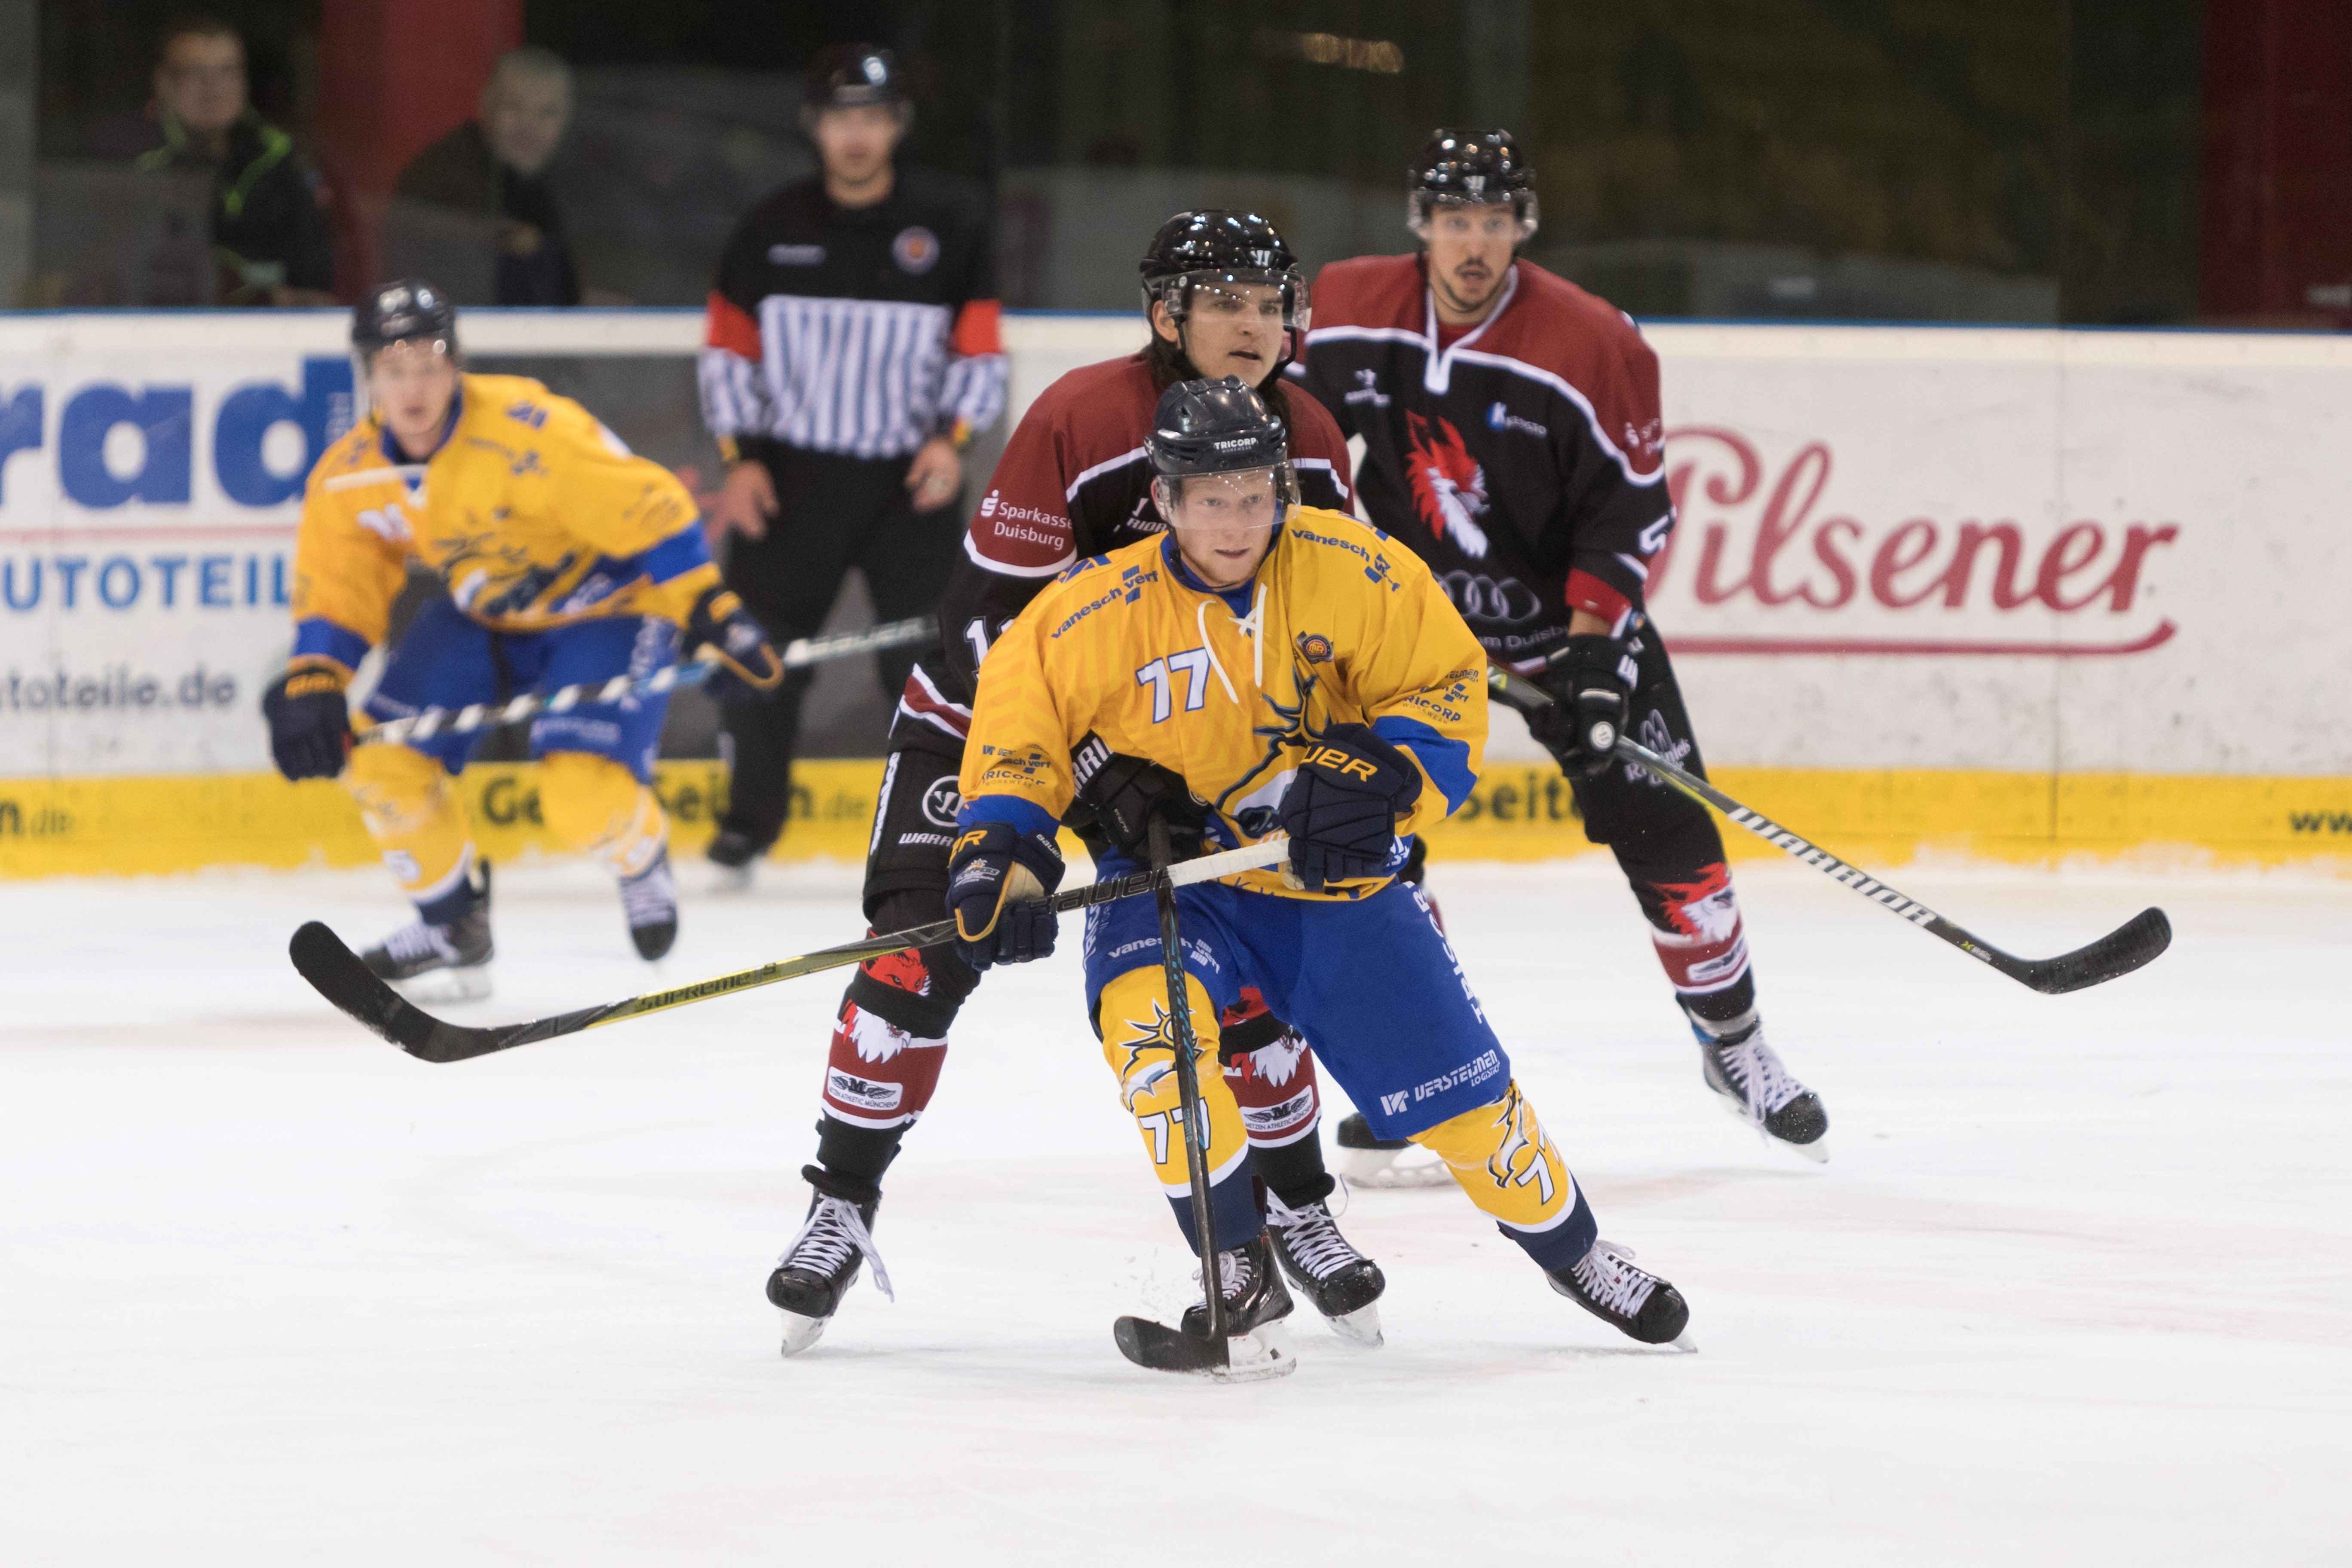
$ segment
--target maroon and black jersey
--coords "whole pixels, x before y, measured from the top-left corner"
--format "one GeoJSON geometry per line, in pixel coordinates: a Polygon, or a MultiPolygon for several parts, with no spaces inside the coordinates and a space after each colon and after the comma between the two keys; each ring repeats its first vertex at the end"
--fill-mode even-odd
{"type": "MultiPolygon", "coordinates": [[[[958,562],[939,610],[942,646],[915,668],[893,726],[924,725],[961,740],[967,729],[979,664],[991,642],[1055,576],[1076,562],[1164,531],[1166,525],[1150,496],[1151,471],[1144,444],[1160,396],[1150,364],[1139,354],[1084,367],[1060,377],[1034,400],[1011,435],[964,541],[965,559],[958,562]]],[[[1349,513],[1353,507],[1347,443],[1328,412],[1294,386],[1281,389],[1292,461],[1304,504],[1349,513]]]]}
{"type": "Polygon", "coordinates": [[[1420,257],[1363,257],[1326,266],[1315,283],[1313,328],[1297,377],[1367,449],[1360,481],[1369,519],[1427,559],[1493,656],[1523,663],[1564,639],[1572,610],[1591,610],[1620,629],[1641,604],[1649,562],[1664,546],[1675,520],[1664,475],[1657,361],[1629,319],[1601,299],[1522,259],[1504,277],[1501,300],[1484,322],[1455,338],[1442,338],[1420,257]]]}

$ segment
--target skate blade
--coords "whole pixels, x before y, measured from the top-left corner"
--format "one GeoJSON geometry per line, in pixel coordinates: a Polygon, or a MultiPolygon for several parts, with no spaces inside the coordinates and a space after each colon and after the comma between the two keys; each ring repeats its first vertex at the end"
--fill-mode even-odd
{"type": "Polygon", "coordinates": [[[1725,1112],[1743,1125],[1755,1131],[1767,1145],[1790,1152],[1815,1165],[1826,1165],[1831,1160],[1825,1135],[1809,1144],[1794,1144],[1777,1137],[1748,1115],[1743,1104],[1734,1103],[1717,1092],[1718,1103],[1725,1112]]]}
{"type": "Polygon", "coordinates": [[[807,1317],[788,1312],[782,1312],[783,1328],[781,1354],[788,1358],[809,1349],[821,1340],[829,1322],[829,1319],[807,1317]]]}
{"type": "Polygon", "coordinates": [[[1266,1381],[1287,1375],[1297,1371],[1297,1362],[1289,1346],[1286,1319],[1265,1324],[1245,1335],[1228,1338],[1226,1365],[1207,1367],[1207,1375],[1219,1382],[1238,1383],[1266,1381]]]}
{"type": "Polygon", "coordinates": [[[1442,1186],[1452,1179],[1446,1166],[1433,1155],[1425,1162],[1402,1163],[1403,1154],[1421,1151],[1399,1151],[1341,1148],[1333,1166],[1350,1185],[1379,1188],[1412,1188],[1442,1186]]]}
{"type": "Polygon", "coordinates": [[[1698,1347],[1686,1329],[1664,1347],[1685,1354],[1695,1354],[1698,1353],[1698,1347]]]}
{"type": "Polygon", "coordinates": [[[709,892],[719,894],[740,894],[751,892],[754,884],[754,873],[751,864],[736,867],[728,867],[706,861],[705,864],[709,869],[709,892]]]}
{"type": "Polygon", "coordinates": [[[393,989],[405,1000],[422,1007],[444,1006],[485,999],[492,994],[492,981],[488,964],[429,971],[406,981],[390,983],[393,989]]]}
{"type": "Polygon", "coordinates": [[[1328,1317],[1324,1321],[1335,1335],[1344,1343],[1364,1349],[1378,1349],[1385,1343],[1377,1305],[1375,1301],[1352,1312],[1328,1317]]]}

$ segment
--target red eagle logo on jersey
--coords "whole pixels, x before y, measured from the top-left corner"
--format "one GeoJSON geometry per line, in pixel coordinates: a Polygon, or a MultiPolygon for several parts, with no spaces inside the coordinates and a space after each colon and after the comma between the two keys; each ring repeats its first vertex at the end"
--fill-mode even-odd
{"type": "Polygon", "coordinates": [[[1472,457],[1456,428],[1441,415],[1431,418],[1408,412],[1409,476],[1418,509],[1435,538],[1451,538],[1467,557],[1483,559],[1488,549],[1487,537],[1476,519],[1487,511],[1489,504],[1483,467],[1472,457]]]}

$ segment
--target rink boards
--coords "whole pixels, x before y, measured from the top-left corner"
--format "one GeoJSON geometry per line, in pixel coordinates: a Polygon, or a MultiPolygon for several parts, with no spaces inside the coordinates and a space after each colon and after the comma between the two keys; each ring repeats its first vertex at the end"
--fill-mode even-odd
{"type": "MultiPolygon", "coordinates": [[[[2352,859],[2352,625],[2339,610],[2352,545],[2340,519],[2352,430],[2352,342],[2319,336],[1667,324],[1644,329],[1663,361],[1667,483],[1680,523],[1650,585],[1709,761],[1724,782],[1796,829],[1853,853],[1895,857],[1925,849],[2024,860],[2176,848],[2229,863],[2352,859]]],[[[336,790],[275,781],[256,706],[287,648],[293,524],[309,461],[352,413],[340,312],[0,317],[0,876],[365,860],[354,813],[336,790]]],[[[690,364],[700,317],[687,311],[469,312],[467,350],[576,390],[638,448],[681,467],[710,463],[693,417],[690,364]]],[[[1507,723],[1478,797],[1443,833],[1450,852],[1520,860],[1585,849],[1560,780],[1507,723]]],[[[1013,417],[1058,373],[1133,345],[1129,317],[1014,315],[1007,319],[1013,417]]],[[[862,854],[876,764],[811,763],[784,853],[862,854]]],[[[493,854],[532,843],[528,769],[479,768],[467,786],[493,854]]],[[[707,833],[715,766],[680,761],[664,771],[684,842],[707,833]]],[[[1464,608],[1533,616],[1508,584],[1464,571],[1446,584],[1464,608]]]]}
{"type": "MultiPolygon", "coordinates": [[[[2039,864],[2087,856],[2218,865],[2306,864],[2352,873],[2352,785],[2343,780],[2189,778],[2112,773],[2065,775],[1931,770],[1864,772],[1727,767],[1711,770],[1718,782],[1748,804],[1847,857],[1893,865],[1924,852],[2039,864]]],[[[355,866],[374,857],[347,794],[331,783],[287,784],[272,773],[0,780],[0,877],[184,872],[215,866],[355,866]]],[[[1592,852],[1559,769],[1535,762],[1491,764],[1465,809],[1430,836],[1441,857],[1528,862],[1592,852]]],[[[805,759],[796,766],[790,824],[777,856],[863,861],[882,768],[878,760],[805,759]]],[[[556,852],[541,821],[534,766],[477,764],[462,775],[462,792],[484,852],[495,860],[556,852]]],[[[659,765],[656,787],[671,814],[675,844],[688,852],[708,842],[725,796],[725,769],[711,760],[669,760],[659,765]]],[[[1726,825],[1727,848],[1735,859],[1778,853],[1759,840],[1726,825]]]]}

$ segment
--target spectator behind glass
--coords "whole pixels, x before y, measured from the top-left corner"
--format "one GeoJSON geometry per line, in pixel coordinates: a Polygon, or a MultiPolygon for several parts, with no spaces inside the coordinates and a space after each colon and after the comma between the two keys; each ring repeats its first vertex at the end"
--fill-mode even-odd
{"type": "Polygon", "coordinates": [[[494,304],[521,306],[573,306],[582,300],[577,273],[557,200],[544,172],[568,127],[572,109],[572,76],[563,60],[546,49],[526,46],[501,55],[481,93],[478,119],[463,124],[421,152],[400,174],[395,193],[404,198],[495,220],[494,304]]]}
{"type": "Polygon", "coordinates": [[[209,236],[218,272],[218,298],[223,304],[293,306],[332,303],[332,259],[324,187],[284,131],[262,120],[247,101],[245,47],[237,31],[216,16],[194,16],[175,20],[162,30],[153,80],[154,99],[142,114],[100,133],[93,150],[102,155],[129,157],[142,172],[200,172],[212,182],[209,236]]]}

